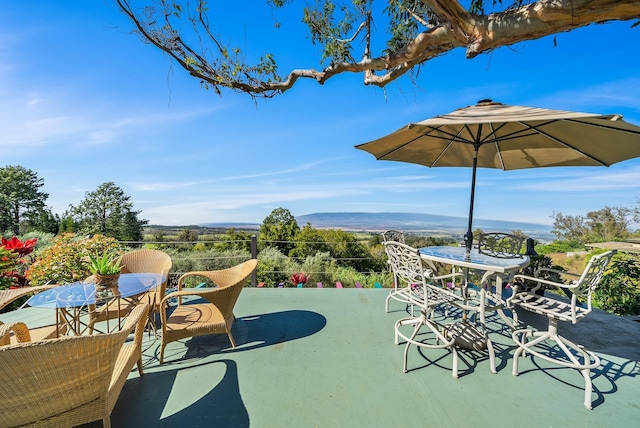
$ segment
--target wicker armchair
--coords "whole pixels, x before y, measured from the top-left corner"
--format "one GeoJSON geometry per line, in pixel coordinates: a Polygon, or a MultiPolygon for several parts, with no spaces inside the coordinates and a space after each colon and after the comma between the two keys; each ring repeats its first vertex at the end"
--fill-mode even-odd
{"type": "Polygon", "coordinates": [[[2,309],[12,302],[22,297],[27,296],[38,293],[42,291],[47,290],[53,288],[57,286],[57,284],[45,284],[47,285],[28,287],[24,287],[12,289],[8,289],[0,290],[0,309],[2,309]]]}
{"type": "Polygon", "coordinates": [[[245,283],[257,266],[257,260],[252,259],[227,269],[212,271],[195,271],[186,273],[179,278],[178,285],[178,291],[166,295],[161,304],[161,308],[165,307],[170,299],[178,298],[178,304],[169,316],[165,310],[160,311],[162,323],[162,332],[160,356],[160,363],[163,364],[165,347],[168,343],[189,337],[211,334],[227,334],[232,346],[236,346],[231,330],[235,318],[233,312],[234,307],[245,283]],[[183,288],[184,280],[195,276],[205,278],[215,284],[217,288],[183,288]],[[201,298],[194,303],[187,302],[183,304],[181,299],[186,296],[196,296],[201,298]],[[201,299],[206,301],[201,304],[201,299]]]}
{"type": "MultiPolygon", "coordinates": [[[[121,364],[124,343],[133,328],[139,329],[144,326],[148,310],[148,305],[141,305],[131,312],[124,329],[114,333],[85,336],[70,336],[54,339],[0,347],[0,401],[2,408],[0,415],[0,426],[30,426],[49,427],[74,426],[102,419],[104,427],[110,427],[110,414],[124,382],[120,381],[122,373],[130,373],[126,365],[121,364]]],[[[2,325],[0,329],[0,337],[5,334],[9,325],[2,325]]]]}
{"type": "MultiPolygon", "coordinates": [[[[13,344],[24,341],[35,341],[57,337],[66,333],[66,325],[60,325],[57,330],[55,325],[50,325],[31,329],[27,329],[27,335],[20,336],[18,332],[10,328],[4,336],[0,336],[0,346],[4,345],[13,344]],[[13,335],[9,334],[13,331],[13,335]]],[[[56,287],[59,284],[46,284],[41,286],[26,287],[11,289],[0,290],[0,309],[2,309],[14,301],[22,297],[34,294],[56,287]]],[[[0,325],[4,324],[0,321],[0,325]]]]}
{"type": "MultiPolygon", "coordinates": [[[[168,278],[168,274],[172,266],[172,261],[169,255],[162,251],[149,249],[142,249],[128,252],[123,255],[121,259],[123,266],[121,273],[155,273],[160,274],[165,278],[164,282],[156,287],[152,290],[139,297],[139,302],[145,302],[151,305],[151,309],[149,315],[149,317],[152,321],[159,310],[160,304],[166,293],[166,286],[168,278]]],[[[108,304],[97,308],[94,307],[90,314],[90,330],[93,330],[94,323],[113,319],[128,313],[136,306],[136,302],[129,302],[122,306],[123,302],[119,302],[121,306],[118,311],[118,302],[114,300],[108,304]]]]}

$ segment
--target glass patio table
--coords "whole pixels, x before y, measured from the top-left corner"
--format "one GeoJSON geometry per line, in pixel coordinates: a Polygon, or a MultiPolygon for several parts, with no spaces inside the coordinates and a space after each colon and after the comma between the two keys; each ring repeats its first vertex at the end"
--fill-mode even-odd
{"type": "Polygon", "coordinates": [[[419,248],[420,256],[430,267],[437,271],[435,263],[457,266],[464,269],[465,277],[465,288],[469,286],[468,279],[469,271],[478,271],[483,273],[480,283],[480,298],[478,299],[481,321],[484,327],[484,310],[496,310],[501,318],[512,328],[515,326],[513,319],[504,313],[504,300],[502,296],[504,282],[510,278],[514,273],[528,265],[530,261],[529,257],[525,255],[515,255],[511,257],[496,257],[482,253],[476,248],[472,248],[469,253],[465,247],[439,246],[419,248]],[[492,279],[494,279],[495,289],[484,287],[492,279]],[[493,302],[491,306],[486,306],[486,298],[488,294],[493,302]]]}
{"type": "MultiPolygon", "coordinates": [[[[162,275],[153,273],[128,273],[120,275],[117,288],[103,292],[96,292],[95,284],[88,282],[77,282],[52,288],[32,296],[26,303],[33,307],[56,309],[56,326],[59,327],[62,323],[66,324],[70,332],[76,335],[82,334],[89,326],[80,319],[94,309],[97,305],[108,304],[115,300],[118,313],[118,328],[120,328],[120,303],[122,299],[129,304],[136,304],[140,296],[163,283],[164,279],[162,275]]],[[[107,330],[109,330],[108,319],[107,321],[107,330]]]]}

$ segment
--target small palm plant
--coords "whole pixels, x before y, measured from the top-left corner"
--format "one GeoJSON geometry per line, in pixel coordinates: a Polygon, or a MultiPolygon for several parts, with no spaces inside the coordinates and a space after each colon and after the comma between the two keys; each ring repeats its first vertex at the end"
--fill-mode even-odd
{"type": "Polygon", "coordinates": [[[90,256],[90,269],[93,274],[100,275],[115,275],[120,274],[123,266],[121,263],[121,257],[115,257],[105,252],[102,256],[90,256]]]}
{"type": "Polygon", "coordinates": [[[102,293],[107,289],[117,289],[118,281],[123,266],[121,263],[121,257],[114,256],[108,253],[105,253],[101,256],[89,256],[90,260],[90,264],[89,268],[94,275],[94,281],[98,294],[102,293]]]}

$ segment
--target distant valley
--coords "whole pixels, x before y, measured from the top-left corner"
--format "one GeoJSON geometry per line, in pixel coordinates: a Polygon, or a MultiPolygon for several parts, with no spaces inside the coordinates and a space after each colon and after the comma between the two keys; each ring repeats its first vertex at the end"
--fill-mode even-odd
{"type": "MultiPolygon", "coordinates": [[[[411,213],[378,213],[356,212],[337,212],[335,213],[318,213],[296,216],[296,220],[301,227],[308,223],[315,228],[337,228],[350,231],[381,231],[389,229],[397,229],[409,232],[426,233],[437,235],[463,235],[467,227],[467,218],[429,214],[411,213]]],[[[487,231],[509,232],[515,230],[522,230],[527,236],[542,240],[554,240],[550,226],[532,223],[515,222],[483,219],[474,219],[474,229],[478,228],[487,231]]],[[[207,223],[199,225],[206,227],[232,227],[237,229],[258,228],[260,224],[244,223],[207,223]]]]}

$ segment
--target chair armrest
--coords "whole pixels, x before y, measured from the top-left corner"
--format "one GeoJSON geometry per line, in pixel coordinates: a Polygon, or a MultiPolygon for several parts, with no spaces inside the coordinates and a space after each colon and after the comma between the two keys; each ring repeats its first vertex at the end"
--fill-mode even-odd
{"type": "Polygon", "coordinates": [[[194,271],[188,272],[180,276],[178,280],[178,290],[181,290],[185,280],[190,277],[202,277],[207,279],[219,287],[224,287],[238,281],[238,277],[234,275],[230,275],[231,271],[231,268],[227,269],[208,271],[194,271]]]}
{"type": "Polygon", "coordinates": [[[12,322],[14,323],[4,324],[0,325],[0,346],[9,345],[10,343],[10,334],[12,330],[16,338],[19,343],[24,342],[30,342],[31,339],[28,327],[24,323],[20,322],[12,322]]]}
{"type": "Polygon", "coordinates": [[[161,303],[161,307],[166,304],[167,301],[174,298],[180,298],[180,302],[182,297],[187,296],[198,296],[203,297],[219,290],[218,288],[184,288],[186,289],[181,289],[177,291],[172,292],[168,294],[162,299],[161,303]]]}
{"type": "Polygon", "coordinates": [[[150,305],[146,303],[140,303],[130,312],[122,329],[127,331],[130,333],[135,327],[135,332],[136,342],[138,342],[138,335],[139,337],[139,341],[141,342],[144,329],[146,322],[146,317],[148,316],[150,305]]]}
{"type": "Polygon", "coordinates": [[[582,275],[571,272],[550,268],[542,267],[537,270],[537,272],[544,271],[565,275],[576,277],[580,277],[582,275]]]}
{"type": "Polygon", "coordinates": [[[455,279],[460,278],[458,277],[464,278],[464,274],[461,272],[454,272],[454,273],[437,276],[427,276],[427,279],[434,281],[442,281],[444,280],[451,279],[452,284],[455,286],[455,279]]]}
{"type": "MultiPolygon", "coordinates": [[[[531,281],[536,282],[540,285],[544,284],[545,285],[567,289],[575,288],[575,285],[571,284],[565,284],[539,278],[520,274],[516,274],[512,279],[522,279],[531,281]]],[[[513,284],[514,288],[517,288],[517,284],[513,284]]]]}

